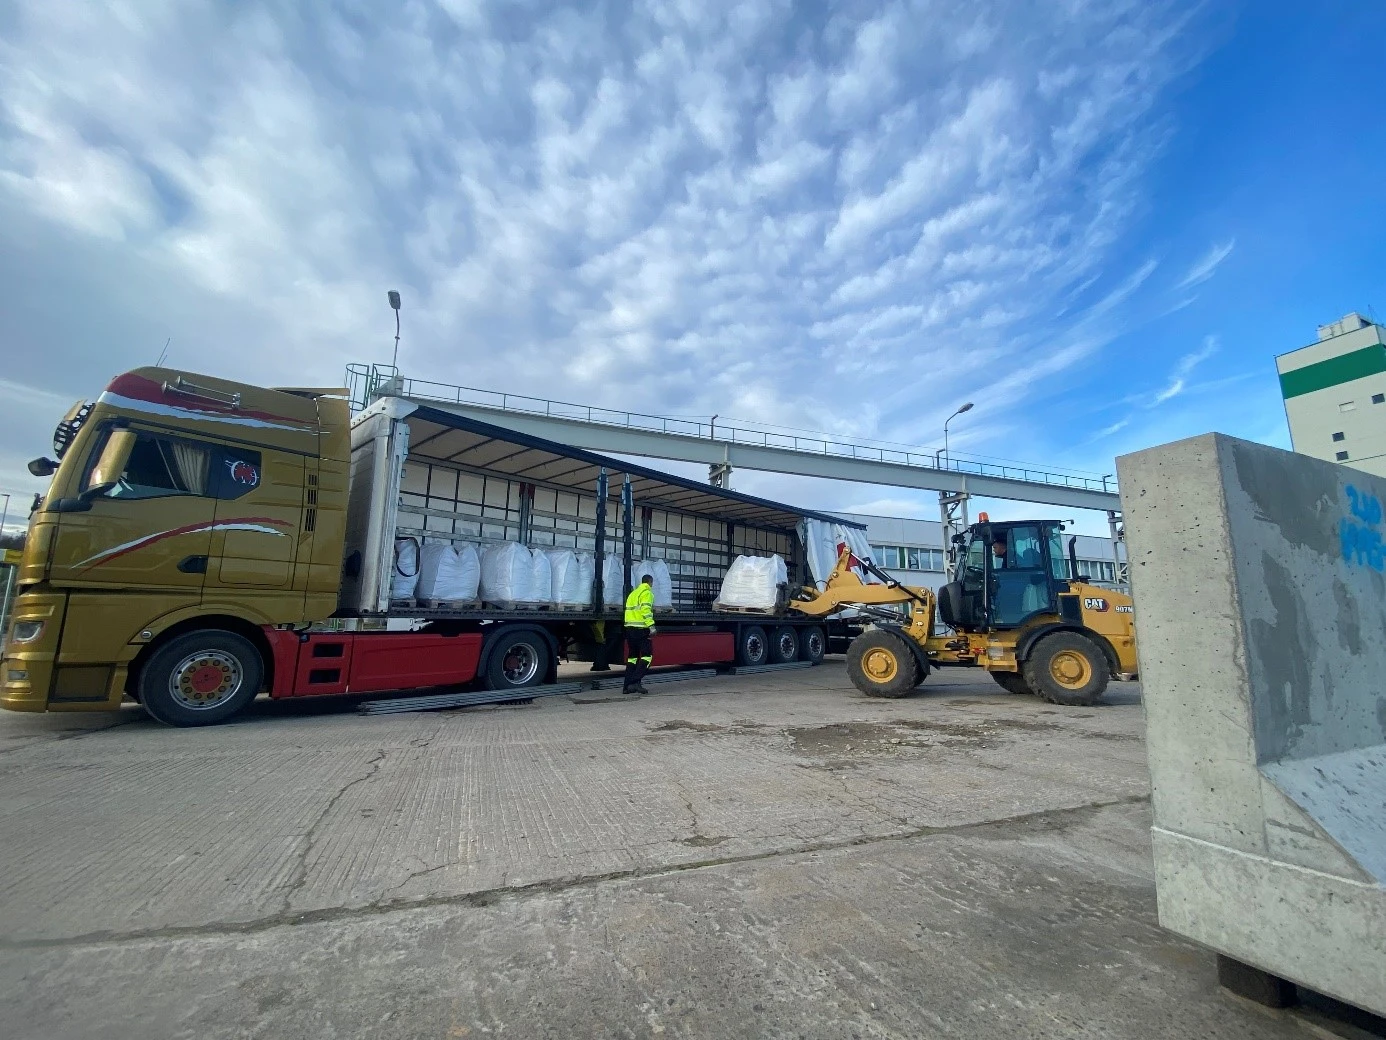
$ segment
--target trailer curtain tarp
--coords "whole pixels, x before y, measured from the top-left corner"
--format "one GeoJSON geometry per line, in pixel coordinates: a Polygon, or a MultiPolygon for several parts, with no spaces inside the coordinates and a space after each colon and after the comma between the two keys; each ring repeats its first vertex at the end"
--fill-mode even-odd
{"type": "Polygon", "coordinates": [[[872,552],[864,528],[844,523],[830,523],[806,517],[799,522],[799,535],[803,545],[808,566],[816,587],[822,590],[840,555],[840,547],[845,543],[859,560],[871,560],[872,552]]]}

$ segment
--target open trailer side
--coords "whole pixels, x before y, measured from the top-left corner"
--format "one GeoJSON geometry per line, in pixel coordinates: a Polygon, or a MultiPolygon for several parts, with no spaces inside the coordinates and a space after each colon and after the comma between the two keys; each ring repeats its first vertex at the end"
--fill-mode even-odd
{"type": "Polygon", "coordinates": [[[850,623],[802,617],[780,605],[765,612],[725,611],[713,606],[722,577],[737,557],[779,555],[786,563],[788,589],[813,580],[804,546],[809,523],[858,532],[861,526],[827,515],[748,496],[388,396],[360,413],[352,424],[351,491],[348,508],[344,578],[338,614],[343,631],[276,634],[274,641],[276,696],[378,692],[478,682],[490,689],[523,686],[554,680],[559,657],[605,664],[625,658],[620,639],[623,603],[641,560],[664,560],[671,574],[671,607],[658,612],[653,665],[817,662],[850,623]],[[397,541],[403,537],[482,545],[511,541],[539,549],[566,548],[594,556],[595,576],[588,601],[558,609],[551,604],[421,603],[390,598],[397,541]],[[620,590],[605,587],[616,579],[606,559],[619,559],[620,590]]]}

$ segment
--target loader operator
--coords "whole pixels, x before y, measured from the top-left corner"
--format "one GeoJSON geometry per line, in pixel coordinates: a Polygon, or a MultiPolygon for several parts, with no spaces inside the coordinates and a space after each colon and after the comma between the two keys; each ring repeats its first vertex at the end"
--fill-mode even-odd
{"type": "Polygon", "coordinates": [[[654,602],[653,575],[645,573],[626,599],[624,617],[624,636],[627,648],[627,656],[623,684],[623,694],[644,694],[648,692],[641,682],[652,661],[652,637],[655,633],[653,607],[654,602]]]}

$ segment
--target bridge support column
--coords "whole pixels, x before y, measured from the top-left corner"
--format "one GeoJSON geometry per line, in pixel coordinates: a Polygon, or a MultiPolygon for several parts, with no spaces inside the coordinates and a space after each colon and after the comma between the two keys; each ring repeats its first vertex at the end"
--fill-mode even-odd
{"type": "Polygon", "coordinates": [[[950,582],[954,580],[957,572],[956,547],[953,541],[954,536],[962,534],[969,526],[968,503],[970,496],[967,492],[941,492],[939,497],[944,557],[945,581],[950,582]]]}

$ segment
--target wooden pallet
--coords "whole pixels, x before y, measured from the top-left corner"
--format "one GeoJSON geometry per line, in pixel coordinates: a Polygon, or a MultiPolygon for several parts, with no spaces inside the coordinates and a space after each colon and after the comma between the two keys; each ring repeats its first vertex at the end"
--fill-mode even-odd
{"type": "Polygon", "coordinates": [[[762,617],[779,617],[777,608],[756,608],[722,605],[714,603],[711,610],[716,613],[731,613],[762,617]]]}
{"type": "Polygon", "coordinates": [[[418,601],[419,606],[425,609],[436,610],[474,610],[480,607],[481,601],[476,599],[461,601],[423,598],[418,601]]]}
{"type": "Polygon", "coordinates": [[[493,601],[487,600],[484,605],[489,608],[498,610],[509,611],[521,610],[528,611],[548,611],[553,609],[553,604],[546,601],[542,602],[534,601],[493,601]]]}

